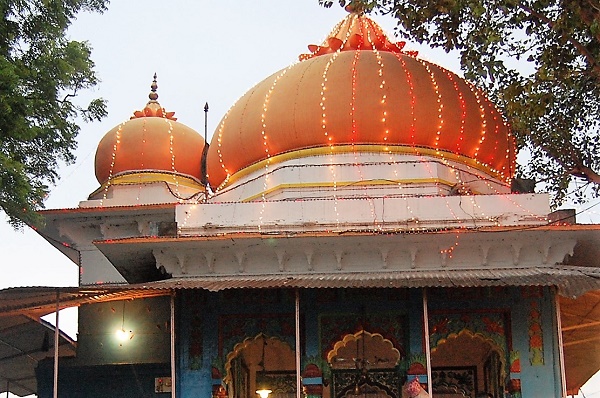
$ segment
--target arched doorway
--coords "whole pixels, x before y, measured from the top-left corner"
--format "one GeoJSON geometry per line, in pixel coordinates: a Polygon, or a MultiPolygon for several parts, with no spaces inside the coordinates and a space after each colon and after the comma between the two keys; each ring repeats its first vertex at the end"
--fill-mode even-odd
{"type": "Polygon", "coordinates": [[[256,390],[261,386],[267,387],[272,391],[270,398],[294,398],[296,385],[295,374],[295,356],[294,351],[286,342],[274,337],[268,337],[263,334],[259,334],[236,345],[231,353],[227,355],[225,366],[225,376],[223,380],[227,387],[228,397],[233,398],[251,398],[258,397],[256,390]]]}
{"type": "Polygon", "coordinates": [[[503,397],[506,375],[506,360],[504,352],[491,340],[465,330],[457,334],[450,335],[431,350],[432,378],[433,395],[437,398],[460,398],[469,397],[473,398],[482,393],[489,393],[495,398],[503,397]]]}
{"type": "Polygon", "coordinates": [[[401,358],[399,351],[390,340],[384,338],[381,334],[368,332],[363,330],[353,334],[346,334],[342,340],[337,342],[327,356],[327,360],[331,367],[332,375],[331,388],[323,397],[342,398],[360,396],[374,398],[401,398],[401,380],[395,369],[401,358]]]}

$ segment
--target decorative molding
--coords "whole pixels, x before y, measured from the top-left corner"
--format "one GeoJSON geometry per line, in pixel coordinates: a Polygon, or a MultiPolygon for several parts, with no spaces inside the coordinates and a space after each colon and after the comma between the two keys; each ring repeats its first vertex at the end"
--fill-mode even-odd
{"type": "Polygon", "coordinates": [[[335,255],[337,263],[337,270],[341,271],[342,269],[342,260],[344,252],[343,250],[335,250],[335,255]]]}
{"type": "Polygon", "coordinates": [[[387,269],[388,267],[388,261],[387,263],[389,253],[389,249],[386,247],[380,247],[379,249],[381,256],[383,265],[382,266],[383,269],[387,269]]]}
{"type": "Polygon", "coordinates": [[[308,270],[310,271],[314,271],[313,262],[314,249],[311,247],[304,249],[304,254],[305,254],[308,266],[308,270]]]}
{"type": "Polygon", "coordinates": [[[59,240],[63,243],[67,243],[79,249],[92,246],[93,241],[101,238],[102,236],[98,227],[84,228],[81,224],[77,224],[68,222],[61,221],[56,223],[59,240]],[[65,238],[68,242],[64,242],[65,238]]]}
{"type": "Polygon", "coordinates": [[[152,223],[150,219],[137,218],[136,220],[137,224],[137,229],[141,236],[149,236],[156,235],[156,233],[153,233],[152,228],[152,223]]]}
{"type": "Polygon", "coordinates": [[[112,237],[110,233],[111,232],[113,227],[111,224],[107,223],[99,223],[99,228],[103,238],[105,239],[109,239],[112,237]]]}
{"type": "Polygon", "coordinates": [[[187,274],[186,261],[186,257],[184,253],[182,252],[177,252],[176,255],[177,261],[182,274],[187,274]]]}
{"type": "Polygon", "coordinates": [[[210,251],[205,251],[204,254],[206,260],[208,272],[210,273],[214,273],[214,259],[215,261],[214,253],[210,251]]]}
{"type": "Polygon", "coordinates": [[[176,271],[180,270],[180,268],[176,262],[176,258],[170,254],[167,250],[155,249],[151,251],[154,257],[156,262],[156,269],[164,268],[167,273],[172,274],[177,273],[176,271]]]}
{"type": "Polygon", "coordinates": [[[519,263],[522,246],[522,244],[520,243],[513,243],[511,244],[513,259],[513,263],[514,265],[518,265],[519,263]]]}
{"type": "Polygon", "coordinates": [[[552,243],[547,241],[546,241],[541,244],[542,256],[542,262],[543,264],[547,264],[548,263],[548,259],[550,248],[552,247],[552,243]]]}
{"type": "Polygon", "coordinates": [[[242,273],[245,272],[244,260],[245,258],[245,252],[243,251],[236,251],[235,254],[236,258],[238,262],[238,272],[242,273]]]}
{"type": "Polygon", "coordinates": [[[439,250],[440,256],[440,260],[441,266],[445,268],[447,265],[448,255],[448,251],[444,249],[440,248],[439,250]]]}
{"type": "Polygon", "coordinates": [[[258,236],[243,239],[189,240],[168,239],[154,244],[149,240],[153,253],[158,250],[174,259],[161,261],[172,276],[233,275],[242,273],[257,274],[322,272],[327,273],[346,271],[351,272],[391,272],[426,269],[430,271],[443,270],[480,270],[489,267],[495,269],[509,269],[517,265],[521,267],[553,267],[572,250],[577,240],[566,237],[562,239],[529,239],[532,243],[525,246],[521,244],[522,238],[515,234],[504,234],[493,240],[489,235],[465,234],[461,235],[459,245],[452,246],[452,252],[445,250],[455,237],[448,234],[441,235],[445,242],[424,234],[401,235],[394,236],[379,234],[367,236],[336,236],[302,237],[278,239],[275,245],[271,239],[265,239],[258,236]]]}
{"type": "Polygon", "coordinates": [[[219,316],[218,323],[219,333],[219,353],[224,359],[235,351],[235,347],[244,342],[254,340],[256,336],[262,335],[266,336],[270,339],[275,338],[284,342],[292,348],[295,346],[295,319],[293,314],[282,313],[280,314],[267,314],[248,313],[244,314],[224,315],[219,316]]]}
{"type": "Polygon", "coordinates": [[[491,245],[489,244],[481,244],[480,247],[481,252],[482,256],[482,260],[481,262],[482,266],[487,266],[488,264],[488,258],[489,252],[491,245]]]}
{"type": "Polygon", "coordinates": [[[279,265],[279,271],[281,272],[285,271],[285,266],[287,258],[286,251],[282,249],[275,249],[275,251],[279,265]]]}
{"type": "Polygon", "coordinates": [[[419,250],[417,246],[411,246],[410,250],[411,262],[410,266],[412,269],[416,268],[416,257],[419,250]]]}

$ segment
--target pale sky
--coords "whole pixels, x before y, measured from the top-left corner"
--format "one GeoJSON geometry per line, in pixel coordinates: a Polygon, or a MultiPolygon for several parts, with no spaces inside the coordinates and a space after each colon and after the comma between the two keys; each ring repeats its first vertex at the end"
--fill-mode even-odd
{"type": "MultiPolygon", "coordinates": [[[[307,44],[320,44],[328,32],[348,14],[337,5],[329,9],[318,6],[318,0],[196,1],[175,0],[167,2],[154,0],[118,1],[114,0],[105,14],[81,14],[69,32],[73,39],[89,41],[93,49],[92,56],[101,81],[94,92],[87,92],[80,96],[81,101],[99,96],[108,100],[108,117],[101,122],[83,124],[78,140],[77,160],[75,164],[60,168],[61,179],[51,192],[46,203],[47,208],[74,208],[99,186],[94,174],[94,158],[97,145],[106,132],[130,117],[134,111],[143,109],[147,101],[153,74],[157,72],[159,102],[168,111],[174,111],[178,120],[201,133],[204,129],[204,103],[209,102],[208,127],[209,140],[221,118],[235,101],[254,85],[275,72],[297,61],[300,54],[308,52],[307,44]]],[[[5,268],[0,281],[0,288],[18,286],[77,285],[77,269],[71,262],[32,231],[15,232],[4,221],[0,226],[0,250],[5,268]]],[[[409,42],[405,49],[419,49],[421,57],[458,72],[459,64],[457,59],[444,53],[424,50],[409,42]]],[[[395,23],[390,17],[375,17],[376,21],[392,36],[395,23]]]]}
{"type": "MultiPolygon", "coordinates": [[[[216,126],[229,107],[252,86],[273,73],[297,61],[299,54],[308,52],[307,44],[320,44],[325,36],[347,13],[336,4],[330,10],[320,7],[317,0],[267,0],[245,1],[221,0],[131,0],[123,1],[113,0],[105,14],[81,14],[69,32],[72,39],[89,41],[93,49],[92,55],[101,82],[95,91],[81,96],[81,100],[101,96],[108,100],[109,115],[101,122],[82,125],[76,163],[60,169],[61,180],[53,189],[46,203],[46,208],[74,208],[99,186],[94,175],[94,157],[97,144],[106,132],[130,117],[134,110],[141,110],[147,102],[153,73],[157,72],[159,102],[168,111],[175,111],[179,121],[203,134],[204,126],[203,104],[208,101],[210,108],[208,123],[209,141],[216,126]]],[[[15,232],[3,219],[0,223],[0,247],[2,270],[0,288],[23,286],[77,286],[77,267],[33,231],[15,232]]],[[[449,55],[440,50],[434,51],[407,41],[406,50],[418,49],[420,57],[459,73],[459,61],[455,55],[449,55]]],[[[392,37],[395,20],[384,16],[372,16],[392,37]]],[[[72,336],[76,328],[72,315],[64,315],[60,325],[72,336]]],[[[597,216],[596,212],[579,216],[580,222],[589,222],[597,216]]],[[[584,389],[587,397],[592,397],[599,388],[584,389]]]]}

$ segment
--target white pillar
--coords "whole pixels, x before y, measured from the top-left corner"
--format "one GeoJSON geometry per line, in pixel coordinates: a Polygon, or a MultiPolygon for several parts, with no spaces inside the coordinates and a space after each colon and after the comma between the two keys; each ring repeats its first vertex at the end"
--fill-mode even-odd
{"type": "Polygon", "coordinates": [[[555,299],[555,303],[556,319],[558,339],[559,351],[559,363],[561,379],[561,391],[562,397],[567,397],[566,384],[566,379],[564,357],[563,341],[562,328],[562,324],[560,310],[560,304],[559,297],[557,289],[553,289],[555,299]]]}
{"type": "Polygon", "coordinates": [[[427,379],[428,392],[429,396],[432,396],[432,378],[431,361],[430,342],[430,338],[428,316],[428,305],[427,288],[423,288],[423,316],[424,330],[425,350],[427,369],[427,379]]]}

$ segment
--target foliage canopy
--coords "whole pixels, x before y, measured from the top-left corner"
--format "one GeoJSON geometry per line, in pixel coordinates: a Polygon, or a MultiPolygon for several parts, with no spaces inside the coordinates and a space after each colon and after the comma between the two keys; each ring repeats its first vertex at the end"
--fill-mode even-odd
{"type": "Polygon", "coordinates": [[[80,129],[78,121],[99,120],[107,114],[103,99],[94,99],[85,108],[73,101],[81,91],[95,86],[98,82],[90,56],[90,49],[87,43],[67,39],[67,28],[81,11],[104,12],[109,0],[0,0],[0,11],[4,18],[0,23],[0,208],[14,227],[20,227],[25,223],[34,225],[40,222],[40,217],[35,211],[43,207],[43,202],[48,193],[50,185],[56,182],[59,162],[74,162],[73,152],[76,147],[75,139],[80,129]]]}
{"type": "MultiPolygon", "coordinates": [[[[532,157],[526,164],[520,166],[519,174],[545,183],[545,188],[553,195],[553,204],[558,205],[567,197],[570,184],[577,181],[579,188],[572,192],[574,200],[582,201],[591,196],[599,196],[600,190],[600,2],[596,0],[370,0],[354,1],[338,0],[341,6],[350,5],[365,11],[392,15],[398,22],[396,29],[398,35],[434,47],[458,51],[465,77],[486,90],[510,121],[520,149],[525,149],[532,157]]],[[[322,5],[330,8],[334,1],[319,0],[322,5]]]]}

